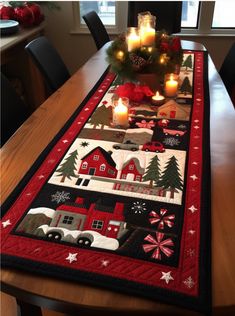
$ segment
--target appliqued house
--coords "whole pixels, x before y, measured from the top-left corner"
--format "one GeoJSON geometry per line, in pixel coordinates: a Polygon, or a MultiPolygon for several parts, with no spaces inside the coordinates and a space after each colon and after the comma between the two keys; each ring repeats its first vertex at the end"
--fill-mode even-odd
{"type": "Polygon", "coordinates": [[[179,119],[184,120],[188,120],[189,118],[190,113],[190,109],[179,104],[173,100],[170,100],[158,108],[158,117],[165,118],[179,119]]]}
{"type": "Polygon", "coordinates": [[[91,151],[81,159],[81,164],[79,170],[79,174],[93,175],[103,177],[112,178],[116,178],[117,174],[116,164],[112,158],[110,153],[106,151],[102,148],[98,146],[91,151]]]}
{"type": "Polygon", "coordinates": [[[120,178],[122,179],[126,179],[132,181],[139,181],[141,182],[143,174],[144,174],[144,168],[141,167],[140,164],[139,160],[136,158],[132,158],[128,160],[123,164],[121,173],[120,178]]]}
{"type": "Polygon", "coordinates": [[[69,230],[90,231],[95,231],[99,233],[104,236],[111,238],[118,238],[122,236],[126,231],[125,224],[125,219],[123,214],[124,210],[124,204],[117,201],[113,209],[113,207],[97,203],[93,203],[87,208],[84,202],[84,199],[80,197],[76,199],[75,203],[70,203],[64,204],[58,207],[51,222],[50,227],[65,228],[69,230]]]}

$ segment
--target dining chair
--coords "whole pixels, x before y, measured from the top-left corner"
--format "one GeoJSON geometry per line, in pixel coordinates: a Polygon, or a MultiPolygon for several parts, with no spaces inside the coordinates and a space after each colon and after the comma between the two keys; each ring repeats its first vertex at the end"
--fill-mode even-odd
{"type": "Polygon", "coordinates": [[[152,15],[156,15],[156,30],[165,30],[168,34],[176,33],[180,32],[181,28],[182,3],[183,1],[128,1],[128,27],[134,27],[138,25],[138,13],[148,11],[150,11],[152,15]]]}
{"type": "Polygon", "coordinates": [[[14,89],[10,82],[1,71],[1,133],[0,137],[1,143],[1,148],[5,143],[9,139],[25,120],[29,117],[30,113],[26,106],[14,89]]]}
{"type": "Polygon", "coordinates": [[[52,93],[54,92],[66,82],[70,77],[69,71],[68,70],[60,56],[56,50],[47,38],[42,36],[33,40],[27,44],[25,48],[31,56],[35,63],[38,68],[43,75],[50,91],[52,93]]]}
{"type": "Polygon", "coordinates": [[[233,103],[235,107],[235,41],[229,50],[225,58],[219,71],[219,73],[224,84],[233,102],[233,103]]]}
{"type": "Polygon", "coordinates": [[[93,38],[95,42],[98,51],[104,44],[105,44],[110,41],[110,38],[103,23],[96,12],[95,11],[91,11],[84,15],[83,14],[83,18],[87,26],[90,31],[93,38]]]}

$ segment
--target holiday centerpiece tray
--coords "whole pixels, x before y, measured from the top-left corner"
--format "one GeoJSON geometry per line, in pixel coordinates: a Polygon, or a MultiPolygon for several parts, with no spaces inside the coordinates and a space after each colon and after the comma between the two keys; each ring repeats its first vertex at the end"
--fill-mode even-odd
{"type": "Polygon", "coordinates": [[[137,295],[205,312],[210,310],[210,168],[209,145],[209,107],[207,63],[207,53],[199,51],[184,51],[179,76],[179,88],[177,96],[173,98],[166,98],[162,105],[152,106],[149,97],[145,96],[139,101],[129,101],[128,126],[121,128],[112,124],[112,111],[113,97],[117,88],[118,78],[108,70],[51,143],[47,147],[2,207],[3,217],[1,223],[1,247],[2,265],[31,272],[90,284],[137,295]]]}

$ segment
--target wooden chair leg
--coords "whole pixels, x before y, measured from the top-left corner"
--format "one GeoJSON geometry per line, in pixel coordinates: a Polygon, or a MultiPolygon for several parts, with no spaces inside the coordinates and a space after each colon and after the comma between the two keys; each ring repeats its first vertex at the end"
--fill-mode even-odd
{"type": "Polygon", "coordinates": [[[36,316],[42,316],[42,312],[40,307],[38,307],[38,306],[23,302],[19,300],[17,300],[17,303],[20,309],[20,316],[27,316],[31,315],[36,316]]]}

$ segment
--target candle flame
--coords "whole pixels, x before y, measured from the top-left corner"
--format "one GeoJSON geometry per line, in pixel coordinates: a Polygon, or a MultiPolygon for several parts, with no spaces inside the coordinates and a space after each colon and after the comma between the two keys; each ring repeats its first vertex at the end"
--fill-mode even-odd
{"type": "Polygon", "coordinates": [[[155,95],[157,97],[160,95],[158,91],[157,91],[155,95]]]}

